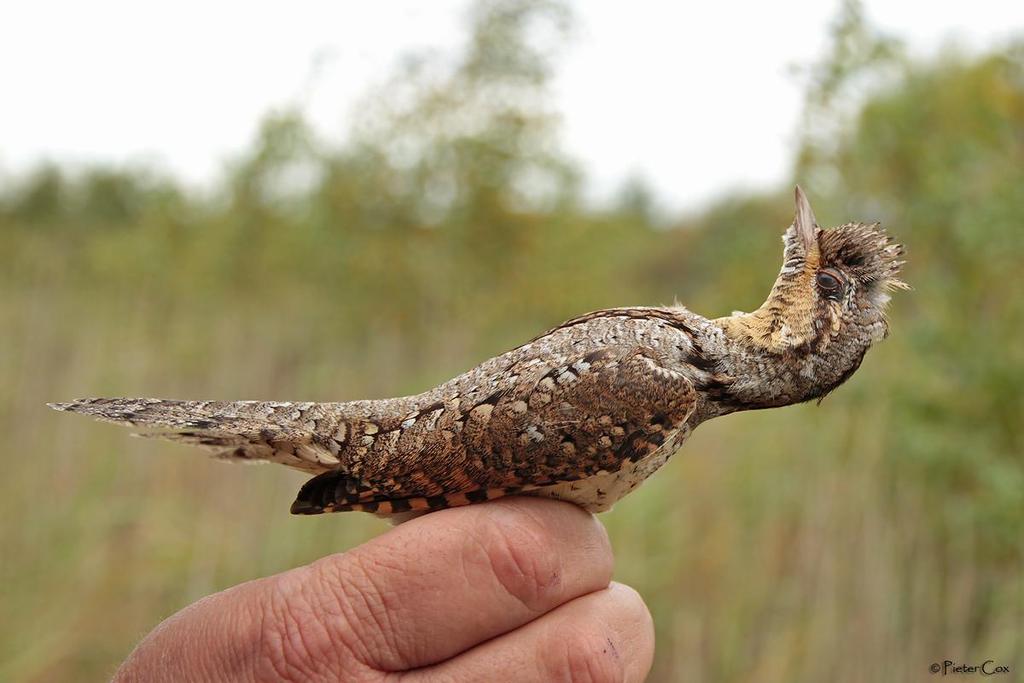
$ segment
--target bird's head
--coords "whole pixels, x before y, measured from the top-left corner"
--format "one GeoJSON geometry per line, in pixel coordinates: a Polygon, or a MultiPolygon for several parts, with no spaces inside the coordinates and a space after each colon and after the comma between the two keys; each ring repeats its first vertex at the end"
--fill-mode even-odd
{"type": "Polygon", "coordinates": [[[819,228],[809,202],[801,189],[796,187],[796,219],[783,235],[784,253],[782,269],[765,303],[752,313],[737,313],[719,320],[729,337],[754,350],[783,355],[799,364],[800,370],[811,382],[798,400],[806,400],[828,392],[851,375],[873,342],[883,339],[889,333],[885,311],[891,290],[909,288],[898,278],[904,248],[891,240],[878,224],[849,223],[827,230],[819,228]]]}

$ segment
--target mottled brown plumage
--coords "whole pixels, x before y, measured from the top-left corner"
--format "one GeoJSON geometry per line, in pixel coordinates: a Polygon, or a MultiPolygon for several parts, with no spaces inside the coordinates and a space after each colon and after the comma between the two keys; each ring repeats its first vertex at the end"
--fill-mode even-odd
{"type": "Polygon", "coordinates": [[[291,510],[300,514],[355,510],[398,516],[520,493],[566,499],[594,512],[606,510],[663,464],[701,422],[733,411],[787,405],[824,396],[854,373],[871,344],[888,334],[884,311],[890,289],[906,287],[897,277],[903,251],[876,225],[848,224],[822,232],[802,192],[797,187],[797,216],[785,235],[784,266],[766,302],[757,311],[709,320],[680,307],[604,309],[569,321],[425,393],[401,398],[335,403],[225,402],[87,398],[53,406],[140,428],[147,434],[206,447],[225,460],[276,462],[317,475],[302,488],[291,510]]]}

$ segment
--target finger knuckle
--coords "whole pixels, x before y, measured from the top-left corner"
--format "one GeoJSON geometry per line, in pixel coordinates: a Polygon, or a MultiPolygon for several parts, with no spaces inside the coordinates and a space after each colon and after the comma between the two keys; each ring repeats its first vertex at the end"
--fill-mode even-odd
{"type": "Polygon", "coordinates": [[[344,615],[339,614],[334,596],[322,589],[322,580],[315,565],[291,571],[276,577],[270,584],[267,597],[260,605],[260,634],[257,646],[258,670],[265,674],[259,680],[307,681],[317,678],[340,679],[358,672],[371,673],[352,645],[354,638],[349,636],[354,632],[344,615]]]}
{"type": "Polygon", "coordinates": [[[292,590],[293,586],[275,582],[270,589],[268,597],[261,606],[261,624],[257,656],[258,670],[265,675],[260,678],[288,681],[306,681],[331,660],[322,656],[328,639],[322,622],[316,615],[312,607],[299,591],[292,590]]]}
{"type": "Polygon", "coordinates": [[[546,651],[541,656],[546,680],[568,683],[624,683],[626,679],[626,668],[612,636],[595,631],[578,630],[564,632],[560,638],[550,640],[546,651]]]}
{"type": "Polygon", "coordinates": [[[322,608],[331,638],[346,650],[359,662],[371,668],[379,666],[391,667],[403,665],[401,653],[408,649],[404,643],[398,642],[394,619],[401,610],[400,601],[383,583],[375,578],[385,572],[372,558],[348,555],[325,558],[310,566],[316,579],[311,583],[322,597],[322,608]]]}
{"type": "Polygon", "coordinates": [[[490,570],[503,590],[531,611],[543,611],[548,597],[559,589],[562,579],[562,563],[559,551],[550,532],[537,520],[524,515],[503,512],[492,515],[488,523],[477,537],[478,545],[490,570]]]}

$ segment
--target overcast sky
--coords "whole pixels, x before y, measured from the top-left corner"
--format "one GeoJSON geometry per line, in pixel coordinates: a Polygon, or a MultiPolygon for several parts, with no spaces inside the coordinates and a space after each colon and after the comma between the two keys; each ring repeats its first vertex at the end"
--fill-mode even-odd
{"type": "MultiPolygon", "coordinates": [[[[463,35],[464,0],[349,2],[318,0],[253,2],[182,0],[164,4],[107,0],[84,2],[38,0],[5,3],[0,11],[0,169],[10,174],[45,159],[76,162],[149,162],[197,185],[214,181],[231,155],[247,145],[262,114],[278,105],[302,101],[317,129],[334,138],[344,132],[351,105],[366,88],[389,73],[397,57],[411,48],[455,49],[463,35]],[[323,65],[311,81],[313,63],[323,65]]],[[[567,150],[585,166],[594,196],[605,194],[632,174],[646,178],[669,208],[689,208],[730,187],[765,187],[786,177],[800,105],[800,90],[787,67],[810,60],[824,49],[828,24],[839,2],[812,1],[681,3],[634,0],[630,2],[577,2],[577,37],[561,63],[556,88],[557,105],[564,115],[563,138],[567,150]]],[[[866,3],[870,19],[885,30],[907,38],[916,53],[929,53],[950,38],[977,50],[1001,42],[1024,27],[1021,3],[992,0],[945,2],[871,0],[866,3]]]]}

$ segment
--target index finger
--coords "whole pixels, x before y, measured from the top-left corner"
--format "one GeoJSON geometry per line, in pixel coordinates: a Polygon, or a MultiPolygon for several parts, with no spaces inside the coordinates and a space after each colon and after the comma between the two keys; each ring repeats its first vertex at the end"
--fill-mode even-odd
{"type": "Polygon", "coordinates": [[[570,600],[610,585],[613,557],[604,527],[591,515],[570,504],[537,498],[516,498],[436,512],[400,526],[350,552],[326,558],[310,565],[312,581],[301,591],[307,601],[317,601],[321,629],[332,648],[341,642],[365,665],[380,671],[398,671],[436,663],[524,624],[570,600]]]}

